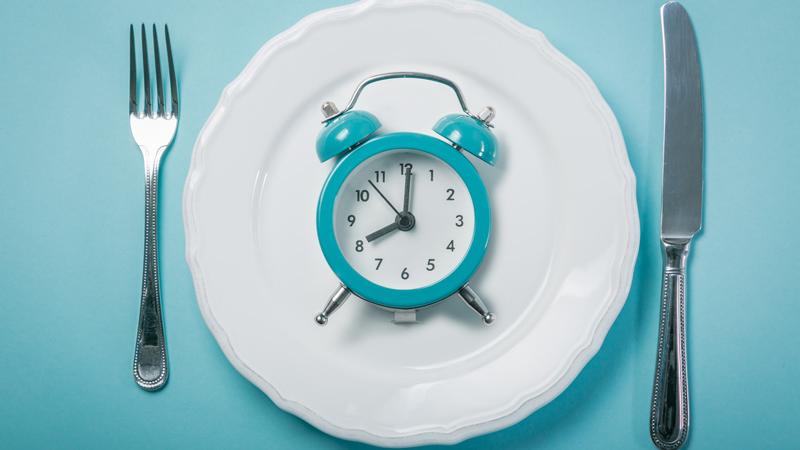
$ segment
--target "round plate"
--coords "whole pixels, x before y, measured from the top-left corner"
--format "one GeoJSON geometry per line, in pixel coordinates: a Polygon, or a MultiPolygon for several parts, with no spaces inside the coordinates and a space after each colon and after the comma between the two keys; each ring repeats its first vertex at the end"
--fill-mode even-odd
{"type": "MultiPolygon", "coordinates": [[[[315,13],[268,42],[229,86],[197,139],[183,199],[188,258],[202,315],[231,363],[279,406],[335,436],[389,447],[454,442],[512,425],[554,398],[569,384],[597,350],[628,295],[639,238],[634,179],[616,119],[587,75],[550,45],[543,35],[491,7],[469,1],[409,1],[363,2],[315,13]],[[313,320],[338,284],[322,255],[315,233],[315,213],[319,192],[333,162],[318,162],[315,151],[322,101],[333,100],[343,107],[359,80],[379,72],[425,71],[455,80],[473,111],[490,104],[497,110],[498,163],[494,168],[473,159],[489,191],[494,223],[487,256],[471,283],[498,317],[489,328],[456,297],[421,310],[416,324],[394,325],[390,313],[353,297],[321,328],[313,320]]],[[[386,131],[428,131],[440,117],[459,110],[451,90],[419,80],[392,80],[368,87],[358,105],[380,117],[386,131]]]]}

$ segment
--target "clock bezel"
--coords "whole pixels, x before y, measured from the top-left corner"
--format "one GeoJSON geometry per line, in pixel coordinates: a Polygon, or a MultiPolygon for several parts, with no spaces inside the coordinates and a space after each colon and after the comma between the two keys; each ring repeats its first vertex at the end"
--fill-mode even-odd
{"type": "Polygon", "coordinates": [[[383,307],[395,309],[416,309],[438,302],[452,295],[468,282],[483,260],[488,244],[491,226],[491,213],[487,191],[477,170],[467,158],[452,146],[435,137],[413,132],[395,132],[373,138],[341,158],[330,173],[321,191],[317,209],[317,232],[320,246],[327,263],[343,284],[360,298],[383,307]],[[356,271],[346,260],[335,238],[334,223],[334,206],[338,193],[350,173],[369,158],[384,152],[405,149],[416,150],[438,158],[451,167],[462,179],[471,197],[474,210],[475,223],[471,245],[462,260],[450,274],[433,284],[420,288],[404,290],[384,287],[369,280],[356,271]]]}

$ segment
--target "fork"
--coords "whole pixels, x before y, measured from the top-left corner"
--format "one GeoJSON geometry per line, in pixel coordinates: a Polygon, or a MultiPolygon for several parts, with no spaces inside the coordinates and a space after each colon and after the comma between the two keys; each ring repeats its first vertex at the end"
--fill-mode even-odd
{"type": "Polygon", "coordinates": [[[143,96],[144,107],[140,112],[137,91],[137,75],[134,27],[130,25],[130,101],[129,108],[131,133],[143,156],[145,173],[145,229],[142,290],[138,328],[133,365],[133,373],[136,383],[144,390],[155,391],[164,387],[168,377],[168,372],[159,286],[157,223],[158,178],[159,166],[163,155],[172,142],[177,129],[179,108],[176,80],[168,27],[164,26],[169,77],[171,108],[167,111],[163,84],[157,31],[154,23],[152,30],[156,83],[157,105],[152,104],[151,83],[148,56],[146,30],[143,23],[141,29],[143,96]]]}

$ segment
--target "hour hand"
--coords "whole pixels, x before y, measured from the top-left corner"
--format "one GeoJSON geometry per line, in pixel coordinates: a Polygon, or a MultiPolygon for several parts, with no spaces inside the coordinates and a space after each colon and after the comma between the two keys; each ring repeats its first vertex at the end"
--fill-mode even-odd
{"type": "Polygon", "coordinates": [[[367,242],[370,242],[400,228],[398,222],[394,222],[366,236],[367,242]]]}

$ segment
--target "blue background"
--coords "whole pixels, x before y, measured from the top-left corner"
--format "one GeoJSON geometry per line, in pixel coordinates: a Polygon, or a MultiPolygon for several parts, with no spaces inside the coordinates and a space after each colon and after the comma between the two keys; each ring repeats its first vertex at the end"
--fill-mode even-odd
{"type": "MultiPolygon", "coordinates": [[[[277,408],[229,365],[200,317],[184,255],[181,197],[194,140],[222,90],[264,42],[309,13],[340,1],[197,1],[181,3],[152,0],[118,1],[95,0],[79,2],[0,2],[0,233],[0,441],[3,448],[292,448],[338,449],[364,446],[332,438],[277,408]],[[178,135],[162,166],[160,233],[164,306],[172,374],[166,390],[153,394],[138,390],[131,377],[131,362],[138,310],[143,232],[143,175],[141,157],[130,136],[127,117],[128,23],[170,23],[184,106],[178,135]]],[[[799,347],[797,278],[800,272],[798,218],[800,63],[800,5],[794,1],[685,0],[697,30],[704,75],[707,123],[705,228],[693,248],[689,285],[690,378],[692,385],[692,448],[797,448],[800,437],[799,347]]],[[[560,398],[512,428],[460,444],[463,449],[584,448],[648,448],[647,417],[655,353],[660,273],[659,222],[661,163],[662,79],[658,2],[650,0],[500,1],[491,2],[526,24],[539,29],[594,79],[619,119],[637,178],[643,237],[631,295],[599,353],[560,398]]]]}

